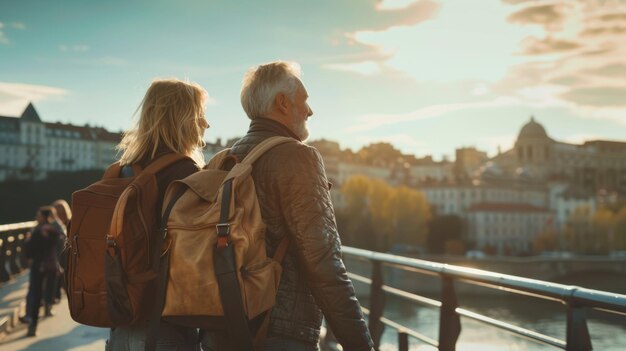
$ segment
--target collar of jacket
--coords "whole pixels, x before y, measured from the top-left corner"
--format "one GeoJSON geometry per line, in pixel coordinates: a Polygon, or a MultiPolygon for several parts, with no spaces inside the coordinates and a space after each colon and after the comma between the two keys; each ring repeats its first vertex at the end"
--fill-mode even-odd
{"type": "Polygon", "coordinates": [[[290,129],[281,123],[277,121],[267,118],[257,117],[251,121],[249,129],[247,133],[250,134],[254,134],[258,132],[270,132],[279,136],[291,137],[299,141],[301,141],[290,129]]]}

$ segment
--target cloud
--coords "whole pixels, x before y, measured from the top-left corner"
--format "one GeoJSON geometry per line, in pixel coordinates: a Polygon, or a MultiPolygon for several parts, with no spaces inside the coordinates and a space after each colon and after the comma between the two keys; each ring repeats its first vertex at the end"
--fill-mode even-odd
{"type": "Polygon", "coordinates": [[[375,8],[379,22],[377,25],[369,26],[368,30],[382,31],[393,27],[402,26],[411,26],[432,18],[436,13],[440,6],[434,1],[430,0],[425,0],[401,1],[402,5],[398,6],[398,0],[390,2],[395,4],[387,5],[390,1],[383,1],[376,4],[375,8]]]}
{"type": "Polygon", "coordinates": [[[7,44],[10,42],[4,33],[4,25],[1,21],[0,24],[0,44],[7,44]]]}
{"type": "MultiPolygon", "coordinates": [[[[626,86],[621,87],[598,87],[578,88],[572,89],[560,95],[564,99],[581,105],[603,107],[626,107],[626,86]]],[[[626,110],[624,110],[624,119],[626,119],[626,110]]]]}
{"type": "Polygon", "coordinates": [[[510,23],[527,24],[533,24],[542,25],[547,31],[553,31],[561,29],[564,23],[566,16],[566,12],[568,8],[566,5],[559,3],[554,3],[552,4],[548,4],[529,6],[523,8],[511,14],[507,19],[510,23]]]}
{"type": "Polygon", "coordinates": [[[90,59],[85,59],[79,58],[75,59],[71,59],[67,61],[73,64],[85,66],[115,66],[119,67],[128,65],[128,61],[124,59],[117,57],[109,56],[107,57],[96,58],[90,59]]]}
{"type": "Polygon", "coordinates": [[[16,83],[0,82],[0,114],[7,115],[19,115],[29,102],[36,102],[67,95],[69,92],[66,90],[61,88],[41,85],[36,85],[20,83],[16,83]]]}
{"type": "Polygon", "coordinates": [[[374,114],[361,116],[357,118],[358,122],[353,126],[347,129],[348,132],[355,132],[375,129],[385,125],[394,124],[403,122],[435,118],[453,112],[463,110],[483,109],[519,105],[519,100],[511,97],[499,97],[495,99],[487,101],[447,104],[443,104],[427,106],[405,114],[374,114]]]}
{"type": "Polygon", "coordinates": [[[626,33],[626,26],[611,26],[609,27],[591,27],[584,30],[581,34],[581,36],[586,37],[594,37],[606,35],[620,35],[626,33]]]}
{"type": "Polygon", "coordinates": [[[6,23],[0,22],[0,44],[8,44],[11,42],[7,36],[6,37],[5,30],[8,28],[16,29],[21,30],[25,29],[26,27],[23,23],[17,22],[10,23],[7,27],[6,23]]]}
{"type": "Polygon", "coordinates": [[[368,43],[356,37],[362,33],[381,33],[393,28],[404,27],[410,27],[428,20],[434,17],[440,6],[432,0],[388,0],[386,1],[370,1],[370,9],[373,13],[362,15],[363,18],[371,17],[370,21],[362,23],[360,28],[342,33],[342,39],[332,39],[331,44],[335,47],[346,46],[362,50],[355,55],[344,55],[322,66],[327,69],[347,71],[370,75],[383,72],[378,65],[390,58],[392,53],[383,49],[382,45],[368,43]]]}
{"type": "Polygon", "coordinates": [[[58,46],[60,52],[86,52],[89,50],[89,46],[85,45],[69,45],[63,44],[58,46]]]}
{"type": "Polygon", "coordinates": [[[322,67],[335,70],[355,72],[364,75],[368,76],[377,74],[382,72],[380,62],[368,61],[362,61],[364,62],[350,63],[343,63],[327,64],[322,67]]]}
{"type": "Polygon", "coordinates": [[[565,40],[561,40],[550,37],[540,39],[531,36],[525,39],[522,43],[523,48],[522,55],[538,55],[551,54],[569,51],[581,48],[581,45],[577,42],[565,40]]]}
{"type": "Polygon", "coordinates": [[[579,86],[585,84],[589,82],[590,81],[583,76],[577,75],[562,75],[564,76],[559,76],[552,78],[547,81],[549,84],[569,86],[579,86]]]}
{"type": "Polygon", "coordinates": [[[592,74],[600,76],[604,76],[608,77],[626,79],[626,64],[622,63],[613,63],[607,65],[587,70],[586,72],[592,74]]]}

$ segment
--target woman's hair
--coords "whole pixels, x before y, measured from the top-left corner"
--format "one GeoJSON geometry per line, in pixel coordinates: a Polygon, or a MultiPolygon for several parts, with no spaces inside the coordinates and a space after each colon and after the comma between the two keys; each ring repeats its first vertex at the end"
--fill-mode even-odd
{"type": "Polygon", "coordinates": [[[43,218],[46,223],[52,223],[57,217],[55,208],[51,206],[43,206],[38,209],[38,212],[43,218]]]}
{"type": "Polygon", "coordinates": [[[191,82],[185,82],[175,79],[153,80],[139,107],[141,111],[138,121],[133,128],[124,133],[122,140],[116,148],[122,152],[120,160],[121,166],[132,164],[146,158],[153,159],[161,146],[178,153],[189,156],[200,166],[204,165],[202,150],[205,144],[203,139],[203,135],[206,124],[200,119],[204,119],[204,105],[207,98],[207,93],[199,84],[191,82]]]}
{"type": "Polygon", "coordinates": [[[52,205],[55,209],[58,217],[63,224],[67,225],[69,221],[71,221],[72,217],[72,213],[70,208],[67,202],[63,199],[58,199],[52,203],[52,205]]]}
{"type": "Polygon", "coordinates": [[[287,94],[292,101],[295,97],[296,91],[300,84],[300,80],[301,72],[300,67],[297,63],[280,61],[276,61],[252,68],[245,74],[240,95],[241,103],[244,110],[250,119],[261,117],[265,117],[272,107],[277,94],[282,93],[287,94]]]}

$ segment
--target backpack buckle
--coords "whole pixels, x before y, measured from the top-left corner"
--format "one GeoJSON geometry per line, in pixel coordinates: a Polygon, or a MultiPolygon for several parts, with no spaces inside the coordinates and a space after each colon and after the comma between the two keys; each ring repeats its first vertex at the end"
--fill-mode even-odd
{"type": "Polygon", "coordinates": [[[230,233],[230,224],[228,223],[218,223],[217,225],[216,223],[217,237],[217,247],[221,249],[228,246],[228,237],[230,233]]]}
{"type": "Polygon", "coordinates": [[[116,246],[116,243],[114,239],[111,235],[107,235],[106,239],[107,245],[108,248],[112,248],[116,246]]]}
{"type": "Polygon", "coordinates": [[[230,224],[228,223],[218,223],[217,225],[216,223],[216,228],[218,236],[228,236],[230,233],[230,224]]]}

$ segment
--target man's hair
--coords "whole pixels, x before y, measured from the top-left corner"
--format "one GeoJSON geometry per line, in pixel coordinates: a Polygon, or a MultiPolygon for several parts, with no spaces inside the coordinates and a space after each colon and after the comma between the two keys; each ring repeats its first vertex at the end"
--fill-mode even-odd
{"type": "Polygon", "coordinates": [[[124,133],[122,140],[116,148],[123,152],[120,161],[121,165],[133,164],[145,158],[153,159],[159,147],[166,147],[174,152],[192,157],[199,166],[203,166],[204,162],[201,151],[204,146],[203,133],[199,120],[204,118],[204,104],[207,98],[207,93],[200,85],[190,82],[185,82],[175,79],[153,80],[140,105],[141,112],[138,120],[133,128],[124,133]]]}
{"type": "Polygon", "coordinates": [[[254,119],[258,117],[264,117],[271,109],[277,94],[282,93],[286,94],[291,100],[294,100],[296,91],[300,83],[301,70],[299,65],[293,62],[275,61],[252,68],[248,70],[244,77],[240,96],[242,107],[250,119],[254,119]]]}

